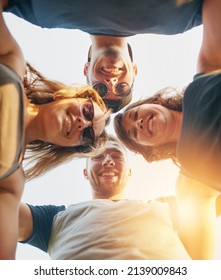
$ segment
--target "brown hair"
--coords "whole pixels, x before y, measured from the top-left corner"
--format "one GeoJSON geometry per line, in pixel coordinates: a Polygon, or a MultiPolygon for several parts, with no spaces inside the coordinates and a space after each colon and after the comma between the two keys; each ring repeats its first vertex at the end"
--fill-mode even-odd
{"type": "Polygon", "coordinates": [[[116,115],[114,119],[114,125],[115,131],[120,140],[121,140],[128,149],[136,153],[142,154],[146,161],[150,162],[157,161],[170,158],[175,162],[177,162],[176,155],[176,142],[169,143],[159,146],[145,146],[135,142],[129,139],[125,131],[122,126],[122,118],[125,112],[135,107],[145,104],[158,104],[168,108],[169,109],[178,111],[182,112],[182,101],[184,90],[179,91],[174,88],[170,87],[166,87],[158,91],[153,95],[142,100],[133,103],[126,108],[124,112],[116,115]]]}
{"type": "MultiPolygon", "coordinates": [[[[39,140],[33,141],[26,146],[26,150],[24,162],[25,162],[27,166],[32,165],[28,167],[25,172],[26,179],[29,180],[40,175],[62,163],[64,163],[74,158],[91,157],[103,151],[107,136],[105,130],[91,146],[60,147],[50,143],[39,140]]],[[[24,81],[24,90],[30,102],[34,104],[42,104],[52,102],[55,100],[63,98],[91,98],[101,109],[105,113],[104,117],[107,125],[110,113],[107,109],[105,104],[102,99],[94,89],[85,84],[76,84],[72,86],[67,86],[60,82],[47,79],[27,62],[27,72],[24,81]]]]}

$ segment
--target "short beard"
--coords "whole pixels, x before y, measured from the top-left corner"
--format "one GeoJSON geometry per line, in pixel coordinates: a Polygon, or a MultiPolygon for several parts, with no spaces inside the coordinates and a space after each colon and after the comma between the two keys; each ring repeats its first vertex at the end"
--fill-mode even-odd
{"type": "Polygon", "coordinates": [[[107,187],[102,188],[104,187],[99,187],[93,188],[94,192],[96,193],[103,198],[109,199],[111,197],[121,194],[123,192],[124,186],[122,187],[123,186],[117,187],[122,184],[113,184],[113,185],[106,188],[107,187]]]}

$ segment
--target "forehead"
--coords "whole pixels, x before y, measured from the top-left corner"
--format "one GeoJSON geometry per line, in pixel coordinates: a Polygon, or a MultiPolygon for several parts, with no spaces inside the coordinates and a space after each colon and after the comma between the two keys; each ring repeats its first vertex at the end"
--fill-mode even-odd
{"type": "Polygon", "coordinates": [[[143,103],[145,104],[141,104],[126,110],[123,114],[122,117],[122,123],[123,127],[127,127],[128,125],[128,121],[130,124],[130,121],[135,121],[135,114],[143,114],[148,113],[154,110],[154,111],[159,110],[163,110],[160,108],[164,107],[162,108],[166,108],[159,104],[149,103],[143,103]]]}
{"type": "MultiPolygon", "coordinates": [[[[103,155],[114,152],[118,152],[124,155],[125,158],[127,158],[126,150],[125,149],[122,145],[115,142],[109,141],[105,144],[105,149],[103,153],[101,154],[103,155]]],[[[93,158],[91,158],[89,159],[93,161],[93,158]]]]}
{"type": "Polygon", "coordinates": [[[105,145],[105,149],[104,153],[106,153],[110,151],[117,151],[123,153],[121,154],[126,154],[126,152],[123,146],[122,145],[112,141],[108,141],[105,145]]]}

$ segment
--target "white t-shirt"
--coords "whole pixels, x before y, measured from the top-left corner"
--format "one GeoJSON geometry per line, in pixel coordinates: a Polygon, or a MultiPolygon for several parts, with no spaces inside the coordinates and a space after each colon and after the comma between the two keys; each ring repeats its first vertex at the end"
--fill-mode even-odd
{"type": "Polygon", "coordinates": [[[54,218],[51,237],[49,243],[49,253],[52,259],[67,260],[131,260],[145,259],[156,260],[191,259],[184,247],[172,225],[168,204],[155,201],[147,202],[132,200],[124,200],[114,201],[103,199],[97,199],[88,201],[69,206],[66,210],[58,213],[54,218]]]}

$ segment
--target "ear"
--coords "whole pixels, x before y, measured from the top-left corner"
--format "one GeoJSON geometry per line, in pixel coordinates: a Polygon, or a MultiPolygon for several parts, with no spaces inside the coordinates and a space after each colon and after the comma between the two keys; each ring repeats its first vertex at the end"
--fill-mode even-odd
{"type": "Polygon", "coordinates": [[[87,178],[88,180],[88,174],[86,169],[83,170],[83,174],[86,180],[87,178]]]}
{"type": "Polygon", "coordinates": [[[84,68],[84,76],[86,76],[88,72],[88,69],[90,65],[90,62],[86,62],[88,63],[85,63],[84,68]]]}
{"type": "Polygon", "coordinates": [[[137,65],[133,63],[133,68],[135,76],[136,76],[138,72],[137,65]]]}

